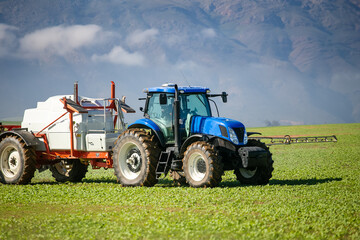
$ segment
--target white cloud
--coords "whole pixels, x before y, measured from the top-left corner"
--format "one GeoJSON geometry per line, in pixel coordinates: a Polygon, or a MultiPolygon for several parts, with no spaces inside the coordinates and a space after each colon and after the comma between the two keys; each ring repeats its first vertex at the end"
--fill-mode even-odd
{"type": "Polygon", "coordinates": [[[0,57],[3,57],[9,55],[17,43],[17,41],[16,37],[14,33],[17,29],[16,27],[0,23],[0,57]]]}
{"type": "Polygon", "coordinates": [[[207,29],[203,29],[201,32],[203,36],[207,38],[211,38],[216,37],[216,33],[214,29],[212,28],[205,28],[207,29]]]}
{"type": "Polygon", "coordinates": [[[158,29],[150,28],[152,29],[144,30],[146,31],[137,30],[128,36],[126,40],[128,45],[132,46],[135,45],[140,45],[146,42],[147,41],[154,39],[159,32],[158,29]]]}
{"type": "Polygon", "coordinates": [[[132,66],[140,66],[144,64],[145,59],[143,55],[137,52],[131,53],[127,51],[120,46],[115,46],[108,54],[100,55],[102,56],[94,55],[92,56],[92,60],[95,61],[109,62],[115,64],[125,65],[132,66]]]}
{"type": "Polygon", "coordinates": [[[69,27],[62,26],[58,26],[42,29],[26,35],[20,40],[20,52],[28,57],[40,57],[43,55],[47,56],[51,55],[55,55],[64,56],[69,53],[73,51],[83,47],[92,45],[98,41],[98,36],[102,30],[100,26],[94,25],[74,25],[69,27]]]}
{"type": "Polygon", "coordinates": [[[188,40],[189,42],[189,37],[186,33],[181,35],[179,34],[165,34],[163,35],[161,40],[170,47],[177,47],[178,45],[187,44],[188,40]]]}
{"type": "Polygon", "coordinates": [[[175,68],[181,70],[193,70],[200,66],[195,62],[191,60],[187,60],[189,61],[180,61],[175,64],[175,68]]]}

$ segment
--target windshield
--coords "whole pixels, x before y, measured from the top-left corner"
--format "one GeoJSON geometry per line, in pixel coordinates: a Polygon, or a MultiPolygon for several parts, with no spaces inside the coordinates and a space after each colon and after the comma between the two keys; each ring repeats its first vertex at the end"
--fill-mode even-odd
{"type": "Polygon", "coordinates": [[[188,114],[192,116],[196,115],[203,116],[211,116],[210,106],[209,105],[208,100],[205,94],[181,94],[180,97],[180,118],[185,120],[188,116],[188,114]]]}

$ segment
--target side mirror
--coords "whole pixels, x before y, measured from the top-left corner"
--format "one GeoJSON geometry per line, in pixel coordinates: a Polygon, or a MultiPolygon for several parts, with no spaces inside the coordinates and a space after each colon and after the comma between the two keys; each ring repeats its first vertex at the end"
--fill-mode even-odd
{"type": "Polygon", "coordinates": [[[141,112],[145,112],[144,111],[143,107],[141,107],[139,108],[141,112]]]}
{"type": "Polygon", "coordinates": [[[226,92],[222,92],[221,98],[222,96],[222,100],[225,104],[227,102],[227,98],[228,94],[226,92]]]}
{"type": "Polygon", "coordinates": [[[167,95],[163,93],[161,94],[160,95],[160,100],[159,98],[160,105],[166,105],[167,103],[167,95]]]}

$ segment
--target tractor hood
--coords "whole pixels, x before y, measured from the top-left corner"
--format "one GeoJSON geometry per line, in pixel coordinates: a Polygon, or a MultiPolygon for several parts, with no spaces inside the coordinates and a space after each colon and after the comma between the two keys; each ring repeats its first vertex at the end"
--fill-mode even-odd
{"type": "Polygon", "coordinates": [[[206,117],[200,116],[193,116],[191,120],[190,129],[191,134],[206,134],[211,135],[222,138],[231,142],[236,145],[247,145],[247,134],[244,126],[241,122],[227,118],[206,117]]]}

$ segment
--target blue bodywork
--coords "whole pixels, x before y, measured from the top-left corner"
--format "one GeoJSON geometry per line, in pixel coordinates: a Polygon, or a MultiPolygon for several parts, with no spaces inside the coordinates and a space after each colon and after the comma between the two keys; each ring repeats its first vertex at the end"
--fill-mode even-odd
{"type": "Polygon", "coordinates": [[[156,132],[157,132],[161,131],[160,127],[151,120],[146,118],[142,118],[144,119],[139,119],[137,120],[133,123],[129,125],[129,128],[133,128],[141,125],[145,126],[147,128],[152,129],[156,132]]]}
{"type": "Polygon", "coordinates": [[[237,121],[227,118],[205,117],[199,116],[193,116],[191,120],[191,125],[190,130],[191,134],[205,134],[214,136],[222,138],[231,142],[236,145],[243,145],[247,144],[247,140],[246,131],[244,126],[241,122],[237,121]],[[230,138],[230,128],[234,131],[238,139],[239,143],[234,143],[230,138]],[[220,126],[223,126],[224,131],[226,131],[226,134],[222,133],[220,126]],[[239,131],[242,134],[238,134],[239,131]]]}
{"type": "MultiPolygon", "coordinates": [[[[180,86],[177,88],[183,93],[206,93],[211,90],[208,89],[210,88],[200,87],[192,87],[186,86],[188,87],[180,86]]],[[[144,92],[149,93],[153,93],[157,92],[164,93],[175,93],[175,88],[172,86],[168,86],[170,87],[159,87],[144,89],[144,92]]]]}
{"type": "MultiPolygon", "coordinates": [[[[190,136],[194,134],[203,134],[218,137],[231,142],[235,145],[242,146],[247,144],[247,134],[244,126],[241,122],[226,118],[207,117],[199,116],[194,116],[191,118],[190,131],[190,136]],[[233,142],[230,137],[230,129],[233,129],[237,138],[239,142],[237,143],[233,142]],[[226,136],[221,131],[220,126],[223,126],[226,131],[226,136]]],[[[145,118],[137,120],[133,123],[129,125],[129,128],[133,128],[144,127],[148,129],[152,129],[156,134],[161,143],[161,145],[165,145],[164,138],[161,130],[159,126],[150,119],[145,118]]]]}

